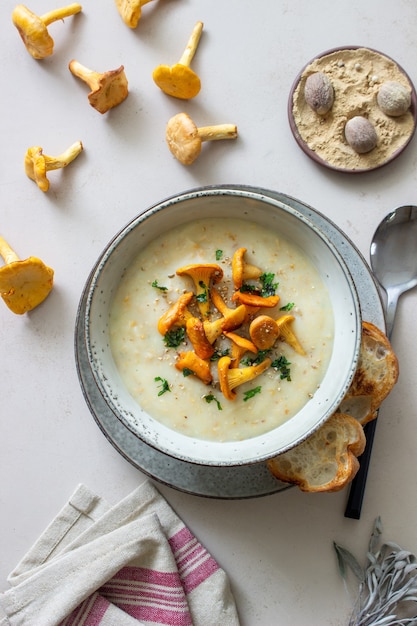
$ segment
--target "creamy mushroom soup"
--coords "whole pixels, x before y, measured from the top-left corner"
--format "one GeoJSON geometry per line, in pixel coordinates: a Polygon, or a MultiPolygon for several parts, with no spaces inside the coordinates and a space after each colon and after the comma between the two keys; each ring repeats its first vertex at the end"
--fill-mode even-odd
{"type": "MultiPolygon", "coordinates": [[[[110,332],[112,353],[121,377],[130,393],[146,412],[170,428],[192,437],[218,441],[238,441],[268,432],[296,414],[314,394],[324,376],[331,355],[333,340],[333,314],[328,292],[316,269],[302,251],[272,231],[244,220],[205,219],[184,225],[160,236],[144,248],[127,270],[118,287],[110,312],[110,332]],[[304,354],[298,353],[280,336],[268,354],[246,352],[239,367],[249,367],[266,356],[271,359],[271,366],[256,378],[234,388],[235,400],[226,399],[220,388],[217,369],[220,356],[230,353],[230,342],[222,334],[215,342],[216,352],[209,362],[214,381],[206,385],[187,368],[180,372],[176,367],[180,353],[193,350],[186,334],[177,347],[169,347],[158,329],[158,321],[183,293],[196,290],[190,276],[177,276],[176,270],[189,264],[217,263],[223,271],[223,278],[217,286],[229,308],[237,306],[231,299],[233,289],[231,260],[236,249],[246,248],[245,262],[261,269],[280,297],[278,305],[271,309],[262,309],[255,314],[264,313],[276,319],[289,314],[293,316],[292,329],[304,350],[304,354]]],[[[219,318],[220,314],[211,303],[208,321],[219,318]]],[[[194,297],[188,309],[196,317],[200,313],[194,297]]],[[[232,332],[249,338],[247,324],[232,332]]],[[[248,284],[260,282],[252,279],[248,284]]]]}

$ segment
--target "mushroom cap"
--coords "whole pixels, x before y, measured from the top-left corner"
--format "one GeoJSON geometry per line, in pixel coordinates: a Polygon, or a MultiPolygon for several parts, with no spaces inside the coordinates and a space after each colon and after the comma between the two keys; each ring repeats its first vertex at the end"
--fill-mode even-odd
{"type": "Polygon", "coordinates": [[[199,318],[191,317],[186,321],[186,329],[188,337],[192,344],[195,352],[197,356],[204,360],[210,359],[216,350],[209,341],[206,335],[203,323],[199,318]]]}
{"type": "Polygon", "coordinates": [[[98,76],[96,88],[91,91],[88,95],[89,102],[96,110],[103,114],[110,109],[115,107],[125,100],[128,95],[128,82],[124,71],[124,67],[122,64],[119,68],[105,72],[98,76]]]}
{"type": "Polygon", "coordinates": [[[42,59],[53,54],[54,41],[48,32],[47,28],[41,18],[28,9],[25,5],[19,4],[14,9],[12,13],[12,20],[20,35],[24,43],[26,48],[33,58],[38,59],[42,59]]]}
{"type": "Polygon", "coordinates": [[[158,330],[163,336],[175,325],[184,326],[188,317],[192,315],[187,308],[193,297],[193,292],[186,292],[179,297],[177,301],[173,303],[169,309],[162,315],[158,322],[158,330]]]}
{"type": "Polygon", "coordinates": [[[193,351],[189,351],[185,352],[180,352],[178,360],[175,364],[176,369],[180,371],[187,369],[194,373],[202,382],[208,385],[212,382],[213,378],[211,373],[209,361],[202,359],[193,351]]]}
{"type": "Polygon", "coordinates": [[[123,20],[126,25],[133,29],[136,28],[141,17],[142,10],[141,7],[141,1],[133,2],[130,0],[115,0],[117,8],[123,20]]]}
{"type": "Polygon", "coordinates": [[[24,163],[25,173],[31,180],[35,181],[40,189],[45,192],[49,190],[49,182],[46,175],[47,171],[45,159],[43,155],[43,149],[39,146],[33,146],[28,149],[25,155],[24,163]]]}
{"type": "Polygon", "coordinates": [[[25,260],[15,261],[7,264],[0,268],[0,293],[2,298],[8,307],[16,314],[23,314],[39,305],[49,294],[53,286],[53,281],[54,271],[48,267],[39,259],[35,257],[30,257],[25,260]]]}
{"type": "Polygon", "coordinates": [[[236,291],[233,295],[232,298],[233,301],[237,301],[248,306],[263,308],[274,308],[278,303],[281,298],[277,295],[273,295],[264,297],[256,293],[236,291]]]}
{"type": "Polygon", "coordinates": [[[238,333],[224,331],[225,337],[229,339],[232,343],[231,348],[231,367],[238,367],[240,361],[243,355],[248,351],[254,354],[258,354],[258,348],[248,339],[237,334],[238,333]]]}
{"type": "Polygon", "coordinates": [[[251,322],[249,329],[250,336],[254,344],[261,350],[267,350],[272,348],[280,333],[279,327],[276,321],[268,315],[260,315],[251,322]]]}
{"type": "Polygon", "coordinates": [[[199,92],[201,88],[201,82],[199,76],[190,68],[180,63],[171,66],[165,65],[160,65],[153,70],[153,79],[157,86],[166,94],[173,97],[186,100],[194,98],[199,92]]]}
{"type": "Polygon", "coordinates": [[[185,165],[190,165],[195,161],[201,152],[202,142],[198,134],[198,128],[190,117],[186,113],[182,112],[175,115],[168,121],[166,129],[166,141],[171,152],[179,161],[185,165]]]}

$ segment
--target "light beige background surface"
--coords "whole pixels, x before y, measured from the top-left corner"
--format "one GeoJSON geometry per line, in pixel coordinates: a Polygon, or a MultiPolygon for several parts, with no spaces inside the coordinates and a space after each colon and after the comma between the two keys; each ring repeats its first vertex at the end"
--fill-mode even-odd
{"type": "MultiPolygon", "coordinates": [[[[25,317],[14,316],[4,305],[0,307],[0,475],[0,589],[7,589],[6,576],[66,500],[78,482],[83,482],[114,503],[146,478],[123,459],[105,439],[88,411],[78,382],[73,352],[73,333],[78,302],[89,271],[109,239],[136,214],[169,195],[203,184],[238,183],[271,188],[295,197],[324,213],[347,233],[367,259],[371,236],[382,216],[400,204],[417,203],[417,138],[397,161],[377,171],[353,176],[332,172],[313,163],[297,146],[287,123],[287,97],[296,74],[314,56],[335,46],[360,45],[375,48],[394,58],[417,82],[417,8],[414,1],[352,0],[348,3],[324,1],[156,0],[146,5],[136,31],[124,26],[112,0],[84,0],[82,14],[49,27],[56,46],[51,58],[37,62],[29,56],[10,20],[14,2],[3,0],[0,6],[0,135],[2,143],[0,178],[0,231],[20,256],[38,255],[55,270],[55,289],[44,304],[25,317]],[[166,120],[183,109],[200,125],[229,122],[238,124],[239,140],[205,145],[198,161],[188,169],[175,160],[166,147],[164,136],[166,120]],[[151,75],[156,64],[177,62],[197,19],[206,24],[193,67],[202,77],[202,90],[195,100],[185,103],[167,98],[153,83],[151,75]],[[104,117],[91,108],[87,100],[88,87],[71,75],[67,67],[72,57],[98,72],[124,64],[130,87],[129,99],[104,117]],[[64,171],[50,173],[51,189],[45,195],[24,175],[23,156],[29,145],[41,145],[47,154],[58,154],[79,138],[86,151],[64,171]]],[[[400,381],[381,411],[361,521],[344,518],[347,491],[331,495],[306,495],[295,489],[264,498],[244,501],[207,500],[160,486],[166,498],[229,574],[243,626],[346,625],[350,605],[337,570],[333,539],[363,558],[374,518],[381,514],[385,537],[417,553],[416,448],[415,416],[417,403],[415,347],[417,343],[415,316],[417,291],[402,298],[393,339],[401,367],[400,381]]],[[[39,15],[56,7],[46,0],[34,0],[30,6],[39,15]]]]}

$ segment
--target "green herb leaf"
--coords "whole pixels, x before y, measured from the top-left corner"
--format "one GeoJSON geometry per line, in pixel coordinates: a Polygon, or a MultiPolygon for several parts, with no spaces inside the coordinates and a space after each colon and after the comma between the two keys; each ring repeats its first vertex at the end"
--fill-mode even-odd
{"type": "Polygon", "coordinates": [[[271,366],[279,372],[280,372],[280,379],[283,380],[285,379],[291,382],[291,374],[289,366],[291,364],[283,354],[272,362],[271,366]]]}
{"type": "Polygon", "coordinates": [[[275,273],[263,273],[259,279],[262,285],[262,289],[261,294],[264,298],[275,294],[279,284],[278,282],[273,282],[275,277],[275,273]]]}
{"type": "Polygon", "coordinates": [[[196,296],[196,300],[201,303],[204,303],[208,301],[207,287],[203,281],[200,281],[199,284],[200,288],[204,289],[204,292],[199,294],[196,296]]]}
{"type": "Polygon", "coordinates": [[[158,396],[162,395],[166,392],[170,392],[171,390],[168,381],[165,379],[160,377],[156,377],[154,378],[155,382],[160,382],[160,391],[158,392],[158,396]]]}
{"type": "Polygon", "coordinates": [[[194,372],[194,371],[188,368],[183,368],[182,372],[184,377],[188,377],[188,376],[196,374],[194,372]]]}
{"type": "Polygon", "coordinates": [[[362,568],[359,564],[355,557],[348,551],[334,542],[334,548],[336,552],[340,572],[343,579],[346,580],[347,576],[347,567],[349,567],[352,571],[360,583],[364,580],[364,573],[362,568]]]}
{"type": "Polygon", "coordinates": [[[220,260],[222,258],[223,252],[221,249],[217,249],[219,250],[216,250],[215,256],[216,260],[220,260]]]}
{"type": "Polygon", "coordinates": [[[185,336],[185,327],[179,327],[181,328],[171,330],[166,333],[163,338],[164,342],[167,347],[174,348],[178,347],[184,340],[185,336]]]}
{"type": "Polygon", "coordinates": [[[380,516],[375,521],[369,544],[369,550],[367,554],[367,564],[363,570],[356,560],[348,551],[334,543],[342,578],[346,580],[347,567],[352,570],[359,582],[358,594],[354,597],[352,614],[349,622],[349,626],[415,626],[417,622],[416,610],[417,600],[417,559],[412,553],[391,542],[387,542],[378,548],[382,528],[380,516]]]}
{"type": "Polygon", "coordinates": [[[257,394],[261,393],[262,386],[258,386],[254,388],[245,392],[244,391],[244,396],[243,401],[245,402],[250,399],[254,397],[257,394]]]}
{"type": "Polygon", "coordinates": [[[210,358],[210,361],[214,362],[215,361],[219,360],[221,357],[229,355],[230,351],[227,347],[226,349],[222,350],[223,351],[216,350],[210,358]]]}
{"type": "Polygon", "coordinates": [[[295,305],[295,303],[291,302],[290,302],[285,305],[279,308],[280,311],[287,311],[287,312],[291,310],[295,305]]]}
{"type": "Polygon", "coordinates": [[[267,356],[268,356],[270,352],[269,348],[265,350],[259,350],[256,357],[252,358],[253,357],[247,356],[243,357],[241,360],[242,365],[247,365],[247,366],[260,364],[260,363],[264,361],[267,356]]]}
{"type": "Polygon", "coordinates": [[[160,290],[161,291],[167,291],[168,289],[168,288],[164,286],[160,286],[157,279],[156,279],[152,282],[151,286],[160,290]]]}
{"type": "Polygon", "coordinates": [[[239,291],[243,293],[255,293],[258,291],[255,285],[254,285],[247,283],[243,283],[239,291]]]}
{"type": "Polygon", "coordinates": [[[207,403],[215,402],[217,406],[218,410],[222,410],[222,407],[220,403],[216,397],[212,394],[210,394],[203,396],[203,397],[207,403]]]}

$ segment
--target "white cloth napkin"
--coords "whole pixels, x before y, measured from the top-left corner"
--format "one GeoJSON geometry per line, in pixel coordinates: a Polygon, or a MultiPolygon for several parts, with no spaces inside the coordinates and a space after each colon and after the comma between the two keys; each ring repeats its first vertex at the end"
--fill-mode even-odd
{"type": "Polygon", "coordinates": [[[151,626],[239,626],[237,611],[226,574],[186,526],[151,482],[147,481],[116,505],[111,506],[83,485],[79,485],[67,503],[8,577],[11,588],[0,596],[0,626],[136,626],[140,624],[151,626]]]}

